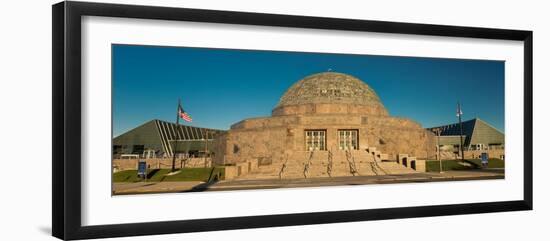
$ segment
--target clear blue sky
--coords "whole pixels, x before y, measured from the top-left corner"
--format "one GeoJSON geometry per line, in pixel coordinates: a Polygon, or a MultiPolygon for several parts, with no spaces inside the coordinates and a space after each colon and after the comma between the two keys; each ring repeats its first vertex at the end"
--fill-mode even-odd
{"type": "Polygon", "coordinates": [[[364,81],[375,90],[392,116],[407,117],[419,122],[425,127],[429,127],[457,122],[456,115],[456,104],[459,100],[463,107],[463,120],[479,117],[502,131],[504,130],[504,61],[446,59],[313,53],[169,47],[113,45],[113,131],[114,137],[155,118],[175,123],[177,100],[181,97],[183,108],[193,117],[193,122],[188,124],[195,126],[222,129],[228,129],[230,125],[247,118],[269,116],[283,93],[295,82],[310,74],[331,70],[352,75],[364,81]]]}

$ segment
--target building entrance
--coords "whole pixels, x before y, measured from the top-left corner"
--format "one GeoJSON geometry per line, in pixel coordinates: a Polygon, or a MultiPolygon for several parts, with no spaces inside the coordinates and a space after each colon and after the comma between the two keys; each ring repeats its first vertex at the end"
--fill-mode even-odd
{"type": "Polygon", "coordinates": [[[357,150],[358,148],[358,130],[338,130],[338,146],[340,150],[357,150]]]}
{"type": "Polygon", "coordinates": [[[307,151],[326,150],[326,130],[306,130],[305,133],[305,137],[306,149],[307,151]]]}

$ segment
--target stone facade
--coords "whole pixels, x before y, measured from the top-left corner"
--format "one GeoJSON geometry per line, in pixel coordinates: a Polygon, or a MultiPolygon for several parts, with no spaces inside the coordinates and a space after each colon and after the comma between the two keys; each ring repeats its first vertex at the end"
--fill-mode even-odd
{"type": "Polygon", "coordinates": [[[384,153],[394,157],[399,153],[405,153],[423,158],[432,158],[435,154],[434,134],[425,130],[418,124],[410,120],[390,117],[370,117],[358,115],[327,114],[323,115],[301,115],[250,119],[242,121],[232,126],[231,130],[218,139],[221,150],[215,151],[224,155],[217,155],[215,162],[220,164],[229,163],[235,163],[253,158],[268,159],[282,159],[285,153],[299,151],[307,151],[305,143],[305,130],[326,130],[326,150],[339,151],[337,134],[339,130],[357,130],[359,134],[358,139],[359,149],[365,149],[370,146],[374,146],[384,153]]]}
{"type": "Polygon", "coordinates": [[[305,164],[313,148],[306,143],[306,131],[322,131],[324,140],[322,146],[313,150],[326,159],[329,151],[331,156],[342,159],[345,155],[337,153],[353,152],[359,162],[375,161],[376,157],[370,158],[371,153],[380,159],[382,156],[395,162],[399,153],[405,153],[422,159],[435,158],[435,137],[433,133],[422,128],[420,124],[409,119],[390,116],[374,91],[366,84],[357,78],[344,74],[332,72],[325,72],[306,77],[295,84],[282,96],[278,105],[273,109],[271,117],[266,117],[247,119],[232,125],[230,130],[217,138],[214,162],[219,165],[237,165],[255,160],[259,166],[285,163],[286,167],[292,162],[305,164]],[[342,131],[351,131],[357,134],[353,146],[342,145],[342,131]],[[374,147],[378,151],[372,152],[366,150],[374,147]]]}

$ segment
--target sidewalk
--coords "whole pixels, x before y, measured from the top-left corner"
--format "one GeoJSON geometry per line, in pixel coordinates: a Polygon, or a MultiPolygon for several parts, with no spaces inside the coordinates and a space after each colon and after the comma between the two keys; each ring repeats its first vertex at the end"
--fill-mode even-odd
{"type": "Polygon", "coordinates": [[[424,182],[455,181],[498,179],[504,179],[504,169],[484,169],[482,170],[458,171],[449,171],[442,173],[433,172],[393,175],[367,176],[344,177],[322,178],[298,179],[292,179],[250,180],[232,180],[209,183],[196,181],[192,182],[150,182],[128,183],[114,183],[114,195],[127,194],[134,194],[157,193],[211,191],[243,190],[256,189],[306,187],[349,185],[382,184],[424,182]]]}
{"type": "Polygon", "coordinates": [[[158,193],[179,192],[183,191],[190,190],[199,185],[205,183],[198,181],[191,181],[187,182],[148,182],[126,183],[114,183],[113,187],[115,195],[122,194],[129,194],[152,193],[158,193]]]}

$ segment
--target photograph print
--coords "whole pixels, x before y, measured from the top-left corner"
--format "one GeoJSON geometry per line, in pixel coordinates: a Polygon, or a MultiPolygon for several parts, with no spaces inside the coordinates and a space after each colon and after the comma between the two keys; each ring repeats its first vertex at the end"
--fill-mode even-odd
{"type": "Polygon", "coordinates": [[[399,183],[415,183],[426,186],[433,182],[478,181],[501,181],[505,176],[504,83],[505,61],[301,52],[112,44],[112,195],[243,190],[351,185],[381,185],[399,183]]]}

